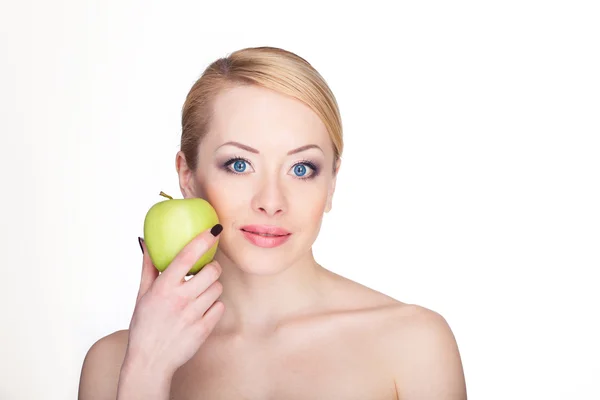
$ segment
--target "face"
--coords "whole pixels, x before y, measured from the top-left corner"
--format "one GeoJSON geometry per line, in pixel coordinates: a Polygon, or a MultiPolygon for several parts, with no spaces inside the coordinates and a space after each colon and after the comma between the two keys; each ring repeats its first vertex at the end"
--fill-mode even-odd
{"type": "Polygon", "coordinates": [[[230,261],[245,272],[264,275],[276,273],[293,265],[311,260],[311,248],[319,232],[324,212],[329,211],[335,187],[335,174],[333,169],[334,149],[325,126],[316,114],[302,102],[267,89],[253,86],[240,86],[222,92],[215,100],[210,129],[200,144],[197,170],[193,171],[178,167],[184,197],[203,197],[214,206],[224,229],[221,235],[217,260],[230,261]]]}

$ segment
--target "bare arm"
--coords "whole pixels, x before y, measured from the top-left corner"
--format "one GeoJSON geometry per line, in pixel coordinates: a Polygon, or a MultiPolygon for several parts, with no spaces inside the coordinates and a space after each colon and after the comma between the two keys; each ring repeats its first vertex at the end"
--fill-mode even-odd
{"type": "Polygon", "coordinates": [[[99,340],[90,348],[84,360],[79,385],[79,400],[122,400],[145,399],[152,400],[156,399],[164,400],[168,399],[170,388],[171,376],[166,373],[151,371],[143,363],[125,359],[128,336],[128,331],[118,331],[99,340]]]}
{"type": "Polygon", "coordinates": [[[120,374],[116,400],[168,400],[171,386],[172,374],[166,371],[154,371],[150,369],[144,363],[133,361],[129,362],[125,360],[120,374]]]}
{"type": "Polygon", "coordinates": [[[398,397],[402,400],[467,400],[466,386],[461,358],[455,338],[449,326],[444,318],[433,311],[415,305],[414,310],[408,321],[403,323],[401,337],[392,347],[396,356],[394,363],[398,397]]]}
{"type": "Polygon", "coordinates": [[[154,267],[144,242],[140,240],[143,253],[142,275],[135,308],[128,331],[119,331],[100,339],[90,348],[83,363],[79,391],[79,400],[168,400],[173,373],[196,353],[223,314],[224,307],[218,300],[223,288],[218,279],[222,269],[214,260],[189,280],[183,279],[191,267],[216,241],[221,231],[218,226],[200,233],[185,246],[162,274],[154,267]]]}
{"type": "Polygon", "coordinates": [[[117,388],[121,366],[124,358],[127,341],[127,331],[119,331],[102,338],[92,345],[85,357],[82,368],[79,385],[78,400],[115,400],[117,395],[117,388]]]}

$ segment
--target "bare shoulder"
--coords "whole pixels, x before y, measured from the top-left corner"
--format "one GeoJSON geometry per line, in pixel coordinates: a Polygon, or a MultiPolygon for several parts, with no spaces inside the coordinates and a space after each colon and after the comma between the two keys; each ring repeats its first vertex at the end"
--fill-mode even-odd
{"type": "Polygon", "coordinates": [[[128,340],[128,330],[119,330],[100,339],[93,344],[88,351],[84,359],[80,378],[79,389],[79,400],[91,400],[116,399],[117,387],[122,363],[126,352],[128,340]]]}
{"type": "Polygon", "coordinates": [[[388,322],[385,326],[385,330],[379,332],[384,351],[388,358],[386,363],[389,367],[396,383],[399,398],[412,399],[467,400],[464,373],[458,345],[452,330],[445,318],[437,312],[419,305],[399,303],[396,307],[391,307],[388,311],[388,322]]]}
{"type": "Polygon", "coordinates": [[[456,339],[448,322],[440,313],[422,306],[403,302],[353,281],[337,276],[335,278],[339,300],[353,310],[352,314],[361,326],[368,326],[370,349],[380,355],[387,371],[381,371],[393,377],[398,398],[409,400],[414,399],[426,400],[430,399],[443,400],[467,400],[466,388],[461,358],[456,339]]]}

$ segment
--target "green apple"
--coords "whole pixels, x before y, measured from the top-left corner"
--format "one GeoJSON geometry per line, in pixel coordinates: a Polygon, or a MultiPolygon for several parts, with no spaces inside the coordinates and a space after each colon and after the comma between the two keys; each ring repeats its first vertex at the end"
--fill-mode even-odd
{"type": "MultiPolygon", "coordinates": [[[[169,199],[157,203],[150,208],[145,217],[144,224],[144,240],[154,266],[161,272],[167,268],[174,258],[195,236],[219,223],[217,213],[209,202],[201,198],[175,199],[161,191],[160,195],[169,199]]],[[[191,268],[187,275],[194,275],[213,259],[218,245],[218,240],[191,268]]]]}

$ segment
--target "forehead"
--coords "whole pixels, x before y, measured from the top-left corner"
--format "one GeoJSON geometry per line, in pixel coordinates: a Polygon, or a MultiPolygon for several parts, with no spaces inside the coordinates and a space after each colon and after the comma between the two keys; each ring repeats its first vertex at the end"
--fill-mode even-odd
{"type": "Polygon", "coordinates": [[[311,110],[307,105],[296,99],[276,92],[272,90],[256,86],[236,86],[220,93],[215,99],[213,106],[213,113],[210,130],[204,139],[216,145],[226,141],[235,140],[256,148],[263,149],[285,147],[285,152],[289,148],[298,147],[308,144],[316,144],[322,147],[324,151],[333,150],[327,129],[316,113],[311,110]]]}

